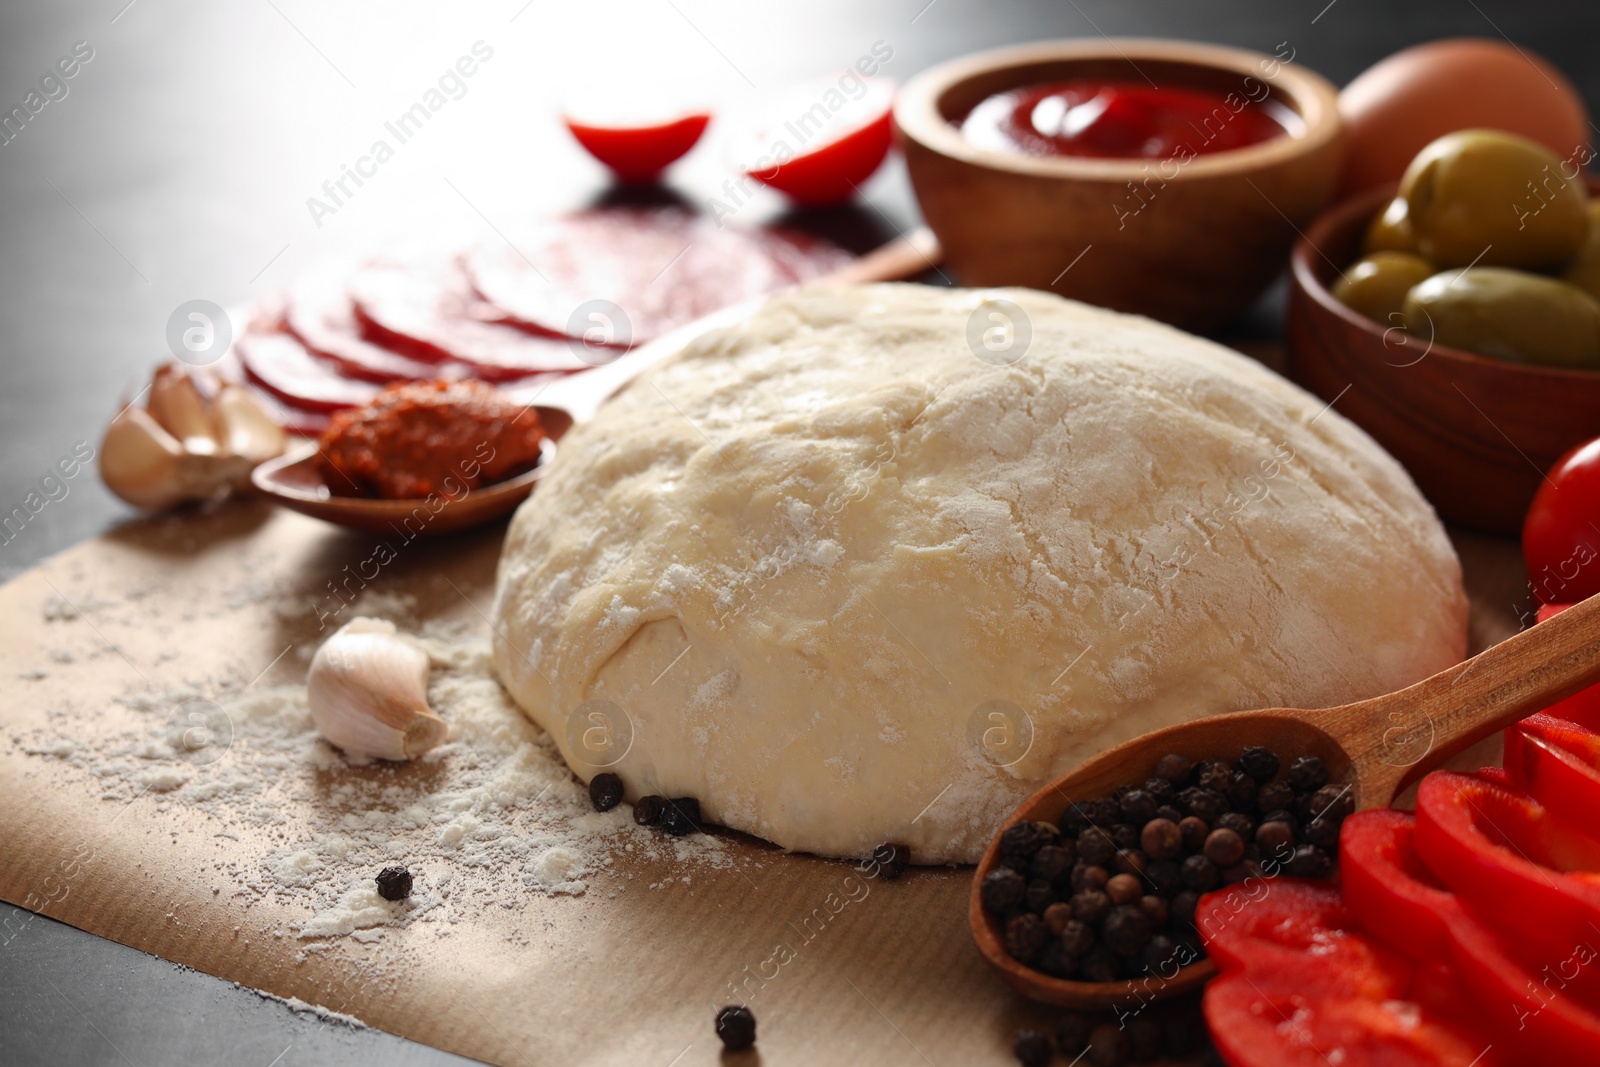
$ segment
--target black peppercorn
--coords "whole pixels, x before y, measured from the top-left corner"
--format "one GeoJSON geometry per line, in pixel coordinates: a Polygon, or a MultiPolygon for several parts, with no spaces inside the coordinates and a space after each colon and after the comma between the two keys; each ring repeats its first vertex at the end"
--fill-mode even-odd
{"type": "Polygon", "coordinates": [[[1254,807],[1258,794],[1259,786],[1254,778],[1242,772],[1234,772],[1227,791],[1228,799],[1239,809],[1250,809],[1254,807]]]}
{"type": "Polygon", "coordinates": [[[1090,821],[1082,806],[1076,803],[1071,803],[1064,811],[1058,823],[1060,833],[1065,838],[1075,838],[1090,825],[1090,821]]]}
{"type": "Polygon", "coordinates": [[[1025,892],[1025,905],[1029,911],[1041,915],[1045,909],[1059,899],[1052,884],[1048,881],[1043,879],[1035,879],[1030,881],[1025,892]]]}
{"type": "Polygon", "coordinates": [[[1158,760],[1153,771],[1153,775],[1167,780],[1175,786],[1186,784],[1192,772],[1193,764],[1187,757],[1176,753],[1169,753],[1158,760]]]}
{"type": "Polygon", "coordinates": [[[744,1050],[754,1045],[756,1038],[756,1021],[753,1013],[747,1006],[725,1006],[715,1016],[715,1032],[727,1050],[734,1051],[744,1050]]]}
{"type": "Polygon", "coordinates": [[[1087,1048],[1090,1035],[1096,1023],[1095,1017],[1083,1012],[1069,1012],[1058,1021],[1056,1028],[1056,1043],[1062,1055],[1070,1058],[1078,1056],[1087,1048]]]}
{"type": "Polygon", "coordinates": [[[1120,873],[1109,879],[1104,891],[1114,904],[1123,905],[1136,903],[1143,894],[1143,881],[1135,875],[1127,873],[1120,873]]]}
{"type": "Polygon", "coordinates": [[[1059,936],[1065,928],[1068,923],[1073,921],[1073,914],[1071,906],[1064,902],[1055,902],[1048,906],[1043,912],[1041,916],[1052,934],[1059,936]]]}
{"type": "Polygon", "coordinates": [[[680,837],[695,833],[700,829],[701,814],[698,800],[691,797],[676,797],[667,801],[660,818],[661,828],[671,835],[680,837]]]}
{"type": "Polygon", "coordinates": [[[1317,790],[1312,796],[1310,805],[1311,815],[1314,820],[1325,820],[1339,823],[1354,811],[1354,798],[1349,786],[1325,785],[1317,790]]]}
{"type": "Polygon", "coordinates": [[[1175,894],[1172,898],[1170,906],[1170,913],[1172,921],[1177,928],[1181,930],[1185,926],[1192,926],[1201,893],[1190,890],[1185,890],[1175,894]]]}
{"type": "Polygon", "coordinates": [[[1141,875],[1148,864],[1148,859],[1142,851],[1136,848],[1126,848],[1120,850],[1113,859],[1112,868],[1113,873],[1141,875]]]}
{"type": "Polygon", "coordinates": [[[1327,878],[1332,872],[1332,861],[1328,853],[1313,845],[1305,844],[1296,848],[1292,857],[1286,865],[1286,872],[1294,876],[1315,879],[1327,878]]]}
{"type": "Polygon", "coordinates": [[[1012,1047],[1014,1055],[1026,1067],[1043,1067],[1047,1065],[1055,1052],[1048,1036],[1036,1030],[1019,1030],[1014,1037],[1012,1047]]]}
{"type": "Polygon", "coordinates": [[[1187,816],[1179,824],[1182,846],[1183,850],[1189,852],[1198,852],[1203,848],[1205,839],[1210,833],[1209,821],[1195,816],[1187,816]]]}
{"type": "Polygon", "coordinates": [[[1262,785],[1257,791],[1256,806],[1263,813],[1289,809],[1295,802],[1295,792],[1285,781],[1274,781],[1262,785]]]}
{"type": "Polygon", "coordinates": [[[1030,868],[1030,873],[1036,877],[1051,881],[1056,881],[1069,872],[1073,865],[1073,858],[1067,849],[1057,845],[1049,845],[1041,848],[1034,856],[1030,868]]]}
{"type": "Polygon", "coordinates": [[[1110,875],[1106,868],[1098,865],[1085,864],[1080,861],[1073,869],[1069,881],[1070,888],[1073,892],[1104,889],[1109,879],[1110,875]]]}
{"type": "Polygon", "coordinates": [[[1277,776],[1280,768],[1280,762],[1276,754],[1263,746],[1252,746],[1244,749],[1238,762],[1238,768],[1262,784],[1269,782],[1277,776]]]}
{"type": "Polygon", "coordinates": [[[1010,919],[1005,926],[1004,937],[1005,948],[1012,957],[1023,963],[1030,963],[1036,960],[1051,937],[1049,929],[1040,917],[1031,913],[1023,913],[1010,919]]]}
{"type": "Polygon", "coordinates": [[[382,869],[376,877],[377,888],[380,896],[389,901],[397,901],[405,899],[411,895],[413,887],[413,877],[405,866],[391,866],[382,869]]]}
{"type": "Polygon", "coordinates": [[[666,798],[659,795],[648,795],[640,798],[634,805],[634,820],[638,825],[655,826],[660,820],[667,803],[666,798]]]}
{"type": "Polygon", "coordinates": [[[1152,933],[1152,924],[1150,918],[1141,908],[1131,905],[1119,905],[1110,909],[1106,916],[1102,935],[1104,943],[1120,956],[1136,956],[1149,941],[1152,933]]]}
{"type": "Polygon", "coordinates": [[[1076,971],[1078,960],[1065,954],[1058,941],[1053,939],[1047,942],[1034,965],[1039,970],[1054,977],[1065,978],[1071,977],[1076,971]]]}
{"type": "Polygon", "coordinates": [[[1329,778],[1327,770],[1321,759],[1314,756],[1304,756],[1296,759],[1290,766],[1286,776],[1289,785],[1298,792],[1313,792],[1328,783],[1329,778]]]}
{"type": "Polygon", "coordinates": [[[1224,812],[1218,819],[1215,828],[1225,828],[1231,830],[1247,841],[1253,839],[1256,827],[1255,821],[1249,816],[1241,812],[1224,812]]]}
{"type": "Polygon", "coordinates": [[[1023,903],[1027,886],[1026,879],[1018,872],[1006,867],[999,867],[985,876],[980,891],[980,898],[985,908],[994,914],[1003,916],[1020,908],[1023,903]]]}
{"type": "Polygon", "coordinates": [[[1156,818],[1147,822],[1142,829],[1140,841],[1142,849],[1151,860],[1169,860],[1175,858],[1180,853],[1183,843],[1182,835],[1178,825],[1173,821],[1162,818],[1156,818]]]}
{"type": "Polygon", "coordinates": [[[1072,896],[1071,901],[1075,916],[1081,921],[1093,924],[1099,921],[1111,907],[1111,901],[1106,891],[1086,890],[1072,896]]]}
{"type": "Polygon", "coordinates": [[[1075,957],[1081,957],[1094,946],[1096,939],[1094,931],[1090,925],[1076,919],[1070,919],[1063,926],[1058,937],[1064,952],[1075,957]]]}
{"type": "Polygon", "coordinates": [[[1101,1023],[1092,1031],[1088,1048],[1087,1061],[1095,1067],[1119,1067],[1127,1062],[1129,1050],[1127,1037],[1123,1029],[1117,1023],[1101,1023]]]}
{"type": "Polygon", "coordinates": [[[1184,812],[1174,803],[1166,803],[1158,807],[1157,812],[1157,817],[1165,819],[1174,823],[1179,823],[1184,816],[1184,812]]]}
{"type": "Polygon", "coordinates": [[[1148,883],[1158,892],[1168,896],[1181,890],[1182,886],[1180,870],[1178,863],[1169,859],[1150,863],[1147,867],[1144,876],[1148,883]]]}
{"type": "Polygon", "coordinates": [[[1298,832],[1300,825],[1300,820],[1289,810],[1274,810],[1264,814],[1261,820],[1262,824],[1275,821],[1284,823],[1292,830],[1298,832]]]}
{"type": "Polygon", "coordinates": [[[1227,810],[1227,802],[1223,794],[1213,790],[1197,787],[1192,787],[1183,791],[1179,796],[1180,801],[1190,814],[1203,820],[1209,824],[1215,820],[1223,811],[1227,810]]]}
{"type": "Polygon", "coordinates": [[[1244,855],[1245,847],[1243,839],[1234,831],[1224,828],[1219,828],[1212,831],[1205,841],[1203,852],[1204,857],[1220,868],[1233,866],[1241,861],[1244,855]]]}
{"type": "Polygon", "coordinates": [[[1077,852],[1080,860],[1091,865],[1103,866],[1109,863],[1115,855],[1117,847],[1107,830],[1097,826],[1092,826],[1081,833],[1076,842],[1077,852]]]}
{"type": "Polygon", "coordinates": [[[1113,842],[1118,850],[1123,850],[1137,848],[1139,841],[1139,828],[1132,823],[1118,823],[1113,827],[1111,835],[1113,842]]]}
{"type": "Polygon", "coordinates": [[[1171,804],[1175,798],[1177,790],[1168,780],[1158,777],[1150,777],[1142,786],[1143,791],[1152,797],[1158,805],[1171,804]]]}
{"type": "Polygon", "coordinates": [[[1091,825],[1098,826],[1109,829],[1118,819],[1119,811],[1118,801],[1108,796],[1091,799],[1082,803],[1080,807],[1091,825]]]}
{"type": "Polygon", "coordinates": [[[1138,904],[1151,920],[1154,929],[1161,929],[1165,927],[1169,917],[1170,911],[1169,901],[1165,896],[1147,893],[1139,899],[1138,904]]]}
{"type": "Polygon", "coordinates": [[[1340,823],[1330,818],[1314,818],[1302,828],[1300,835],[1304,842],[1332,852],[1337,850],[1340,834],[1340,823]]]}
{"type": "Polygon", "coordinates": [[[1123,795],[1119,804],[1120,816],[1127,821],[1141,826],[1154,817],[1158,802],[1152,795],[1141,789],[1135,789],[1123,795]]]}
{"type": "Polygon", "coordinates": [[[1192,890],[1203,893],[1215,888],[1220,877],[1217,865],[1203,855],[1192,855],[1183,861],[1181,868],[1181,876],[1185,886],[1192,890]]]}
{"type": "Polygon", "coordinates": [[[872,856],[877,877],[887,880],[895,880],[903,874],[910,862],[910,846],[892,843],[884,843],[874,849],[872,856]]]}
{"type": "MultiPolygon", "coordinates": [[[[1003,862],[1018,869],[1025,869],[1033,856],[1045,842],[1040,827],[1047,824],[1030,821],[1022,821],[1008,827],[1000,834],[1000,855],[1003,862]]],[[[1051,832],[1055,833],[1055,828],[1051,826],[1051,832]]]]}
{"type": "Polygon", "coordinates": [[[1159,933],[1154,935],[1139,955],[1145,972],[1157,976],[1170,978],[1182,964],[1177,955],[1177,945],[1171,937],[1159,933]]]}
{"type": "Polygon", "coordinates": [[[1288,823],[1281,820],[1271,820],[1262,822],[1255,833],[1255,841],[1264,857],[1273,857],[1286,847],[1292,847],[1295,842],[1295,834],[1293,829],[1288,823]]]}
{"type": "Polygon", "coordinates": [[[588,792],[594,809],[599,812],[611,810],[621,802],[624,792],[623,782],[617,774],[609,772],[602,772],[593,776],[588,785],[588,792]]]}
{"type": "Polygon", "coordinates": [[[1223,760],[1207,760],[1196,767],[1195,782],[1197,787],[1225,794],[1233,781],[1234,769],[1223,760]]]}

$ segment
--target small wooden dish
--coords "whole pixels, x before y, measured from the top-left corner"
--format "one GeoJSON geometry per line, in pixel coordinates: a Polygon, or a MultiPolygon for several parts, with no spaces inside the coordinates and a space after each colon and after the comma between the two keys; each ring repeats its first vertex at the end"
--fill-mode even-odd
{"type": "MultiPolygon", "coordinates": [[[[1402,464],[1444,519],[1488,532],[1518,535],[1531,500],[1546,472],[1563,453],[1600,433],[1600,372],[1540,367],[1497,360],[1434,344],[1374,322],[1342,305],[1328,287],[1359,255],[1365,227],[1394,193],[1393,186],[1356,197],[1327,212],[1308,228],[1291,253],[1291,289],[1286,332],[1289,373],[1367,431],[1402,464]]],[[[1600,182],[1591,182],[1591,193],[1600,193],[1600,182]]]]}
{"type": "Polygon", "coordinates": [[[509,513],[531,493],[554,459],[558,440],[574,422],[566,411],[556,408],[535,407],[548,437],[542,442],[540,459],[534,467],[516,476],[450,497],[392,500],[340,495],[331,489],[317,460],[318,448],[314,442],[258,466],[252,473],[252,484],[285,507],[322,520],[362,530],[397,534],[406,538],[444,534],[476,526],[509,513]]]}
{"type": "Polygon", "coordinates": [[[894,117],[919,206],[963,285],[1016,285],[1045,290],[1114,309],[1142,313],[1194,331],[1215,328],[1239,313],[1278,275],[1297,230],[1326,206],[1338,179],[1343,136],[1333,87],[1318,75],[1270,56],[1243,50],[1175,41],[1076,39],[1003,48],[954,60],[916,76],[901,90],[894,117]],[[1028,84],[1076,77],[1245,92],[1298,115],[1305,128],[1254,146],[1199,156],[1179,166],[1149,160],[1036,157],[975,148],[953,123],[989,95],[1028,84]]]}

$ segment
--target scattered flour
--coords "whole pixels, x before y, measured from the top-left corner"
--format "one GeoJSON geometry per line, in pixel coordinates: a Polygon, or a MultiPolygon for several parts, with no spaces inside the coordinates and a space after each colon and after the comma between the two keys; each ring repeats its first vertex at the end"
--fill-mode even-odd
{"type": "MultiPolygon", "coordinates": [[[[731,867],[736,860],[714,836],[671,839],[634,824],[629,806],[594,813],[585,788],[566,767],[553,740],[518,710],[493,675],[487,635],[480,630],[429,623],[416,634],[432,661],[429,702],[452,728],[448,742],[411,764],[351,760],[319,738],[310,718],[303,685],[220,691],[198,682],[124,694],[116,701],[140,720],[139,728],[109,735],[86,711],[52,710],[49,728],[9,738],[17,751],[72,767],[106,800],[202,812],[212,824],[201,832],[217,842],[213,892],[250,902],[270,899],[301,904],[306,917],[290,930],[268,929],[262,935],[304,941],[308,952],[322,952],[344,938],[367,943],[415,922],[462,923],[488,908],[521,909],[542,898],[583,895],[596,875],[611,868],[616,857],[670,860],[679,866],[731,867]],[[374,876],[383,866],[406,863],[416,880],[410,899],[390,903],[376,894],[374,876]]],[[[395,597],[386,605],[402,615],[415,611],[409,597],[395,597]]]]}

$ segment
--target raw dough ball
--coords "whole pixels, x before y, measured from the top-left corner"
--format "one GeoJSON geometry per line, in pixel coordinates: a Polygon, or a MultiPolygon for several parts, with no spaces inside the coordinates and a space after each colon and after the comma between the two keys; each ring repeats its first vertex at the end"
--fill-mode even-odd
{"type": "Polygon", "coordinates": [[[975,861],[1000,821],[1042,783],[1110,745],[1175,722],[1213,712],[1269,706],[1319,707],[1382,694],[1456,663],[1465,653],[1467,608],[1457,560],[1436,517],[1397,463],[1334,410],[1245,357],[1162,325],[1025,290],[964,291],[897,285],[805,290],[775,299],[740,325],[701,336],[566,437],[550,474],[513,520],[500,566],[495,618],[497,668],[512,694],[586,779],[604,767],[620,774],[630,795],[697,796],[706,819],[803,851],[859,858],[884,841],[908,843],[917,862],[975,861]],[[1012,300],[1032,323],[1026,355],[1008,366],[975,358],[1003,303],[1012,300]]]}

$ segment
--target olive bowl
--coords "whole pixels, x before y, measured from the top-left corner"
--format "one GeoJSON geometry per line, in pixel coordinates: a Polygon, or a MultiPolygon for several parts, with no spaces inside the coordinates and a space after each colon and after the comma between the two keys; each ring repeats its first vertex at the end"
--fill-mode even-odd
{"type": "MultiPolygon", "coordinates": [[[[1600,372],[1522,364],[1476,355],[1371,320],[1342,304],[1331,292],[1332,283],[1358,258],[1366,227],[1396,193],[1394,185],[1364,193],[1329,210],[1311,224],[1292,249],[1286,340],[1289,375],[1364,429],[1405,467],[1443,519],[1486,532],[1516,535],[1546,471],[1569,449],[1600,435],[1600,372]]],[[[1600,194],[1600,182],[1590,181],[1591,195],[1600,194]]]]}
{"type": "Polygon", "coordinates": [[[910,80],[897,97],[893,116],[918,203],[959,285],[1031,287],[1121,311],[1143,314],[1192,331],[1210,331],[1240,314],[1279,274],[1296,233],[1328,204],[1339,177],[1344,135],[1333,88],[1324,78],[1279,56],[1183,41],[1096,38],[1038,42],[967,55],[924,71],[910,80]],[[1043,157],[978,148],[955,125],[984,98],[1025,85],[1081,78],[1213,91],[1290,119],[1286,135],[1249,146],[1186,159],[1043,157]]]}

